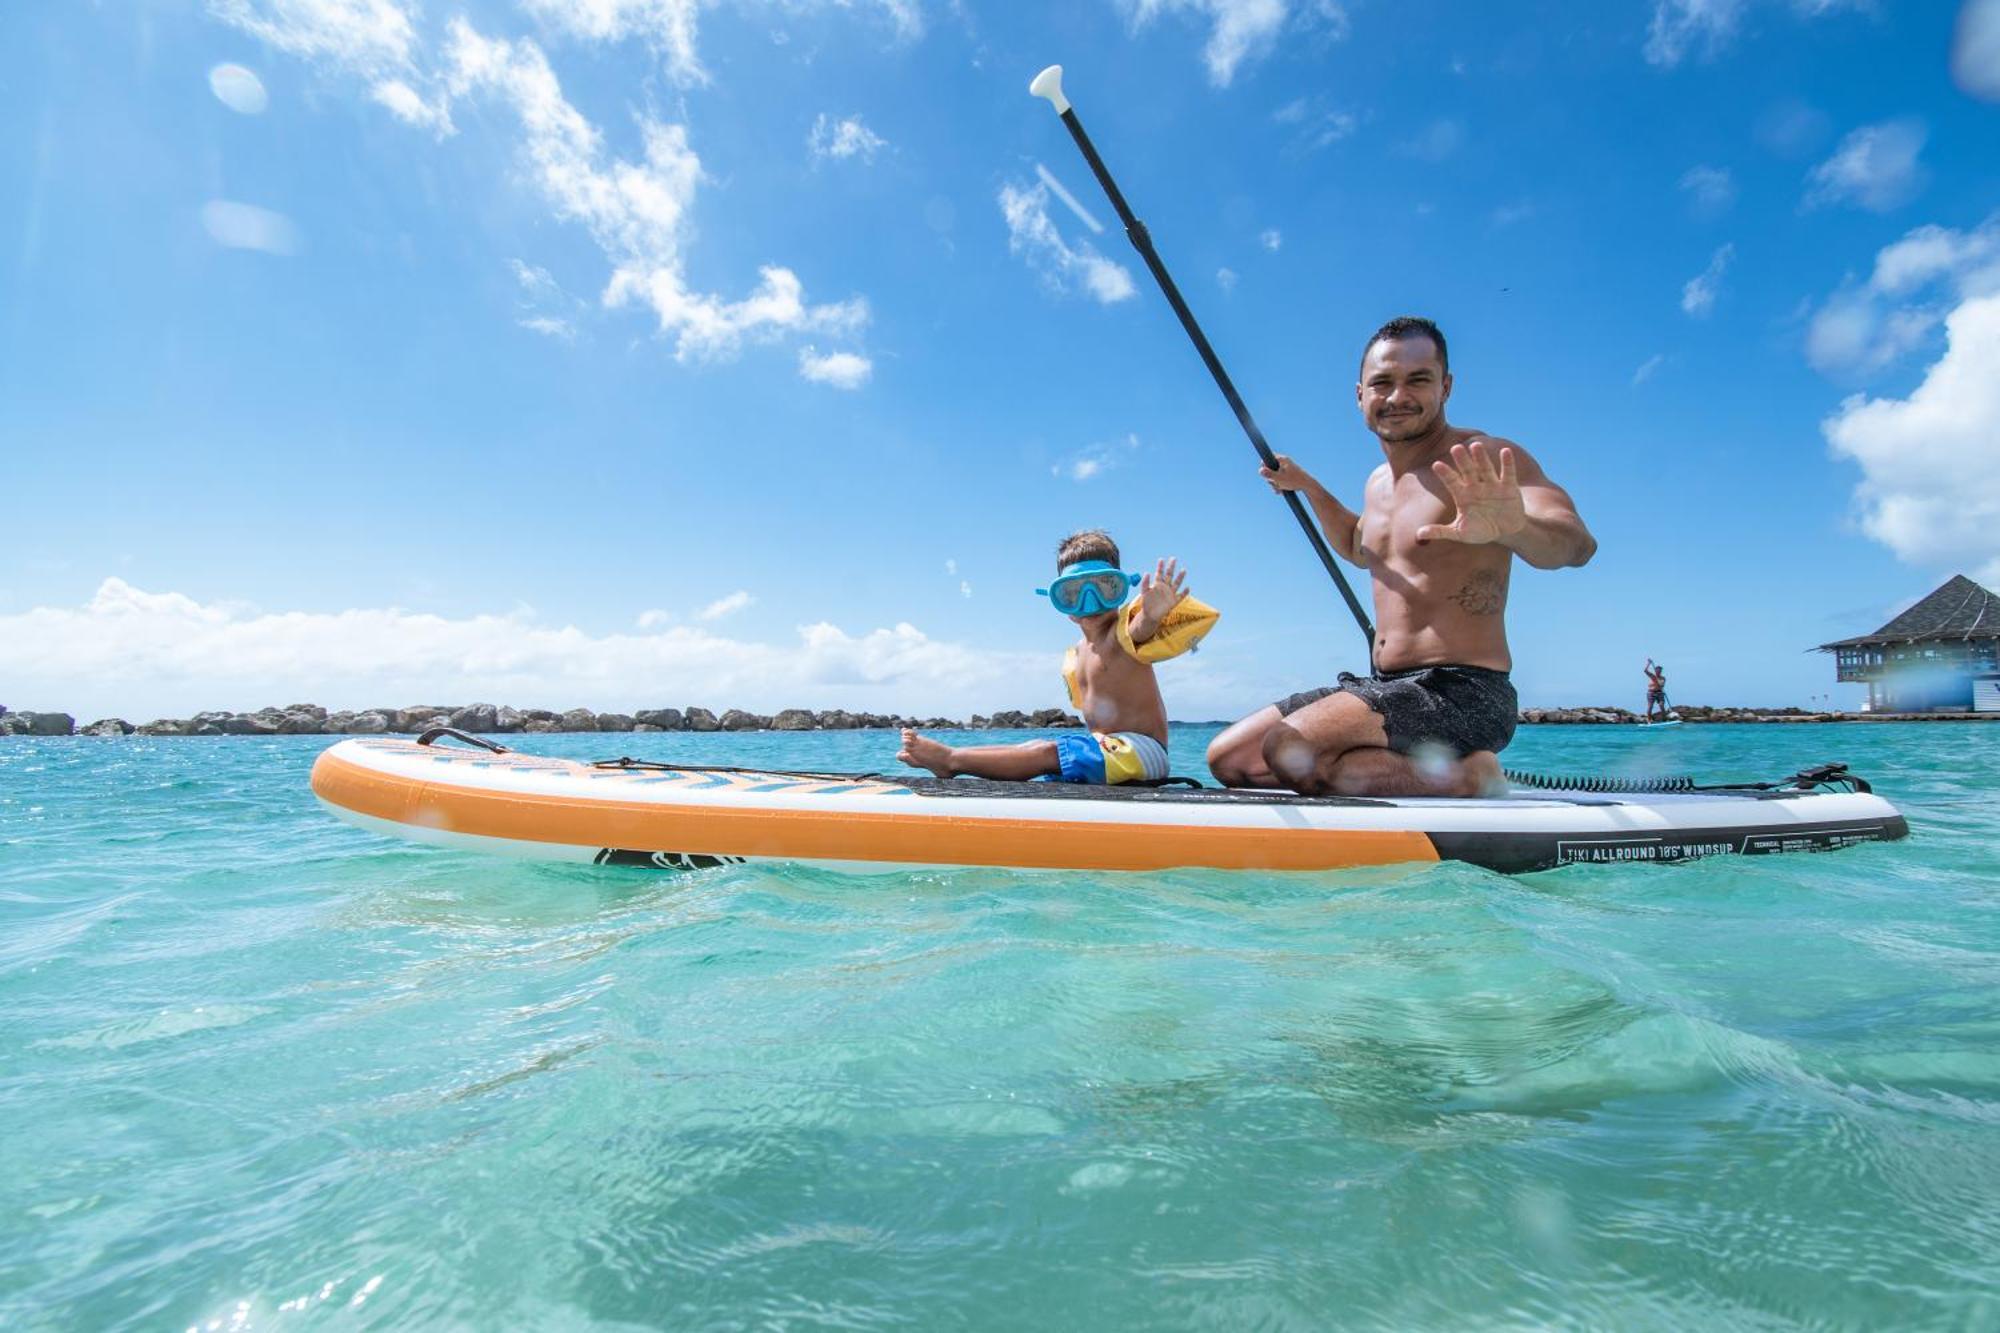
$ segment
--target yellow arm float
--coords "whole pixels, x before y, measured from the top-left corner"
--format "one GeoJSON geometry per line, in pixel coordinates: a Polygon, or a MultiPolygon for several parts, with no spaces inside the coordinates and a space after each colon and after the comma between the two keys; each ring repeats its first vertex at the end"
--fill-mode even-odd
{"type": "Polygon", "coordinates": [[[1175,657],[1194,648],[1219,620],[1220,612],[1192,596],[1185,596],[1166,616],[1157,632],[1143,644],[1134,641],[1130,622],[1139,610],[1136,602],[1130,612],[1119,616],[1117,630],[1120,644],[1129,655],[1142,662],[1154,663],[1175,657]]]}
{"type": "Polygon", "coordinates": [[[1079,715],[1084,711],[1079,679],[1077,648],[1073,645],[1066,650],[1062,668],[1062,674],[1072,707],[1079,715]]]}

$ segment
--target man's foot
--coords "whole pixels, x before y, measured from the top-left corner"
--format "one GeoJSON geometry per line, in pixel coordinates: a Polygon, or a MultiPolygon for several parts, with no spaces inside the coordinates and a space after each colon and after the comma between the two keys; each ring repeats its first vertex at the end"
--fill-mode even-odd
{"type": "Polygon", "coordinates": [[[1414,796],[1464,798],[1502,795],[1507,790],[1504,775],[1496,753],[1480,750],[1455,759],[1440,747],[1430,753],[1399,754],[1384,748],[1370,747],[1354,749],[1336,758],[1323,780],[1316,773],[1312,790],[1301,794],[1376,797],[1414,796]]]}
{"type": "Polygon", "coordinates": [[[902,746],[896,757],[902,763],[931,771],[936,777],[945,778],[953,776],[951,765],[952,747],[921,735],[913,729],[906,728],[901,731],[902,746]]]}
{"type": "Polygon", "coordinates": [[[1460,764],[1464,789],[1461,794],[1468,796],[1495,796],[1504,795],[1508,787],[1502,766],[1496,753],[1489,751],[1477,751],[1464,756],[1460,764]]]}

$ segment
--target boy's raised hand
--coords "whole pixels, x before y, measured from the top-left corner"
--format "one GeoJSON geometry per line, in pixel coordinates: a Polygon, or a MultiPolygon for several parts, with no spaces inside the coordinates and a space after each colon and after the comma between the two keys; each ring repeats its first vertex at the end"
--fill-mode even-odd
{"type": "Polygon", "coordinates": [[[1158,629],[1166,617],[1186,595],[1184,590],[1187,574],[1178,564],[1177,559],[1169,557],[1158,561],[1154,571],[1143,576],[1140,587],[1140,607],[1132,625],[1133,639],[1140,641],[1150,638],[1158,629]]]}

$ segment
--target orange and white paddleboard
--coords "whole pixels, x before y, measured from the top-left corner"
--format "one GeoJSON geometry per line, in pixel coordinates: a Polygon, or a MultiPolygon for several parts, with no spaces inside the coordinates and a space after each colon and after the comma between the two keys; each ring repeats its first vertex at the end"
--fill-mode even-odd
{"type": "Polygon", "coordinates": [[[598,765],[516,753],[446,748],[399,739],[360,737],[323,751],[312,770],[312,790],[337,816],[382,834],[505,856],[681,869],[744,861],[797,862],[858,871],[967,866],[1100,871],[1156,871],[1183,867],[1292,872],[1454,859],[1513,873],[1581,862],[1675,861],[1710,855],[1818,850],[1907,836],[1906,820],[1888,802],[1866,791],[1714,789],[1641,794],[1535,790],[1482,799],[1320,798],[1227,789],[1139,788],[687,767],[598,765]]]}

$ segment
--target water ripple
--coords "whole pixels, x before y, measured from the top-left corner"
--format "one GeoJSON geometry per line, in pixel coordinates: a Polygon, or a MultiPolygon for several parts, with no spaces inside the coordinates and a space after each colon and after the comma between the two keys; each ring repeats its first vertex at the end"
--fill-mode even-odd
{"type": "MultiPolygon", "coordinates": [[[[1208,1327],[1282,1329],[2000,1327],[2000,878],[2000,756],[1952,728],[1696,728],[1668,739],[1676,766],[1719,773],[1789,771],[1801,742],[1854,763],[1910,808],[1916,839],[1828,856],[1568,870],[1509,879],[1459,865],[1391,867],[1324,876],[1010,874],[975,870],[855,877],[741,866],[676,876],[512,864],[397,844],[331,822],[303,794],[312,738],[0,743],[0,1124],[0,1324],[10,1328],[1208,1327]]],[[[873,767],[881,737],[631,737],[711,760],[873,767]]],[[[1635,758],[1632,737],[1527,734],[1523,766],[1612,769],[1635,758]]],[[[1175,757],[1192,764],[1206,734],[1182,729],[1175,757]]]]}

